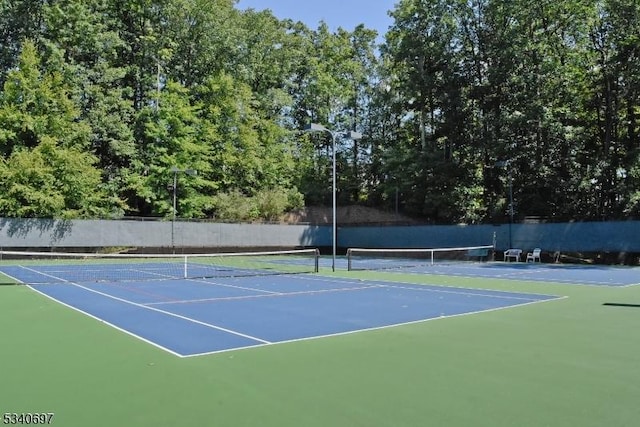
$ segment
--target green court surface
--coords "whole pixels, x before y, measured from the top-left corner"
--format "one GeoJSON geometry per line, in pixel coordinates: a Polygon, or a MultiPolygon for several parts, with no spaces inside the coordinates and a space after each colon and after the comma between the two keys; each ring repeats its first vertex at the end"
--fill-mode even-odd
{"type": "Polygon", "coordinates": [[[4,413],[55,413],[52,425],[73,426],[297,426],[391,427],[414,426],[636,426],[640,417],[640,335],[640,285],[620,288],[438,276],[401,275],[376,272],[338,272],[344,276],[491,289],[559,295],[567,298],[534,304],[371,331],[187,358],[178,358],[49,299],[24,286],[0,286],[1,360],[0,410],[4,413]]]}

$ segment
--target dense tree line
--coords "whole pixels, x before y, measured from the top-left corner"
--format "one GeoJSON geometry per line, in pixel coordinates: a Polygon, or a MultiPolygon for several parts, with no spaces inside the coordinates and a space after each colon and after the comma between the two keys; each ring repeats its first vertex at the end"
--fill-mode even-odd
{"type": "Polygon", "coordinates": [[[536,2],[517,0],[405,0],[393,13],[395,20],[384,47],[389,92],[386,119],[378,121],[386,133],[378,161],[387,168],[404,195],[408,209],[436,218],[472,221],[503,217],[508,210],[508,179],[512,178],[515,215],[565,219],[591,219],[618,218],[638,213],[638,115],[640,103],[640,3],[634,0],[541,0],[536,2]],[[506,160],[507,168],[495,167],[506,160]]]}
{"type": "Polygon", "coordinates": [[[174,168],[198,170],[198,175],[178,175],[178,216],[227,220],[277,217],[288,208],[331,203],[331,136],[303,132],[305,125],[314,121],[336,131],[357,130],[365,136],[357,141],[338,138],[338,201],[394,209],[434,222],[478,222],[504,219],[509,211],[511,182],[516,217],[537,216],[552,219],[612,219],[636,216],[640,208],[639,124],[640,104],[640,4],[635,0],[400,0],[391,14],[394,20],[382,46],[376,46],[376,33],[365,27],[331,32],[323,22],[315,30],[295,21],[277,19],[268,11],[238,11],[233,0],[0,0],[0,215],[28,217],[120,217],[124,215],[171,216],[174,168]]]}

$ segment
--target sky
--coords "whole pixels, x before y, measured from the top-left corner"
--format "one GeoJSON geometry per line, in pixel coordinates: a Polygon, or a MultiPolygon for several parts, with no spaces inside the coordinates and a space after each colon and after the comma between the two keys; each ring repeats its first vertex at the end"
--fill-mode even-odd
{"type": "Polygon", "coordinates": [[[290,18],[296,21],[303,21],[309,28],[316,29],[320,21],[324,20],[333,32],[339,27],[351,32],[358,24],[363,24],[368,28],[377,30],[379,43],[383,40],[384,35],[393,22],[386,12],[393,9],[397,0],[239,0],[236,7],[241,10],[252,8],[257,10],[270,9],[274,15],[280,19],[290,18]]]}

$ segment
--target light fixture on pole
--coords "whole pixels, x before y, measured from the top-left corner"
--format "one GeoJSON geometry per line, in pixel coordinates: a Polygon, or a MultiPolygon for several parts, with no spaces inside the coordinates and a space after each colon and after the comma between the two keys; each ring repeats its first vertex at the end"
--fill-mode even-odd
{"type": "MultiPolygon", "coordinates": [[[[335,271],[336,259],[337,235],[337,206],[336,195],[337,191],[336,180],[336,139],[341,133],[331,130],[320,124],[312,123],[305,127],[305,130],[315,132],[326,132],[331,135],[332,141],[332,271],[335,271]]],[[[351,131],[341,134],[346,138],[354,140],[358,140],[362,138],[362,133],[351,131]]]]}
{"type": "Polygon", "coordinates": [[[509,196],[509,205],[508,209],[509,219],[509,249],[513,248],[512,241],[512,227],[514,216],[513,188],[513,181],[511,164],[511,160],[503,160],[495,163],[495,166],[507,169],[508,174],[509,196]]]}
{"type": "Polygon", "coordinates": [[[172,211],[171,234],[171,246],[173,251],[175,251],[175,222],[177,214],[177,177],[179,173],[184,173],[188,175],[193,176],[197,175],[197,171],[193,169],[180,169],[174,166],[169,170],[173,173],[172,198],[172,211]]]}

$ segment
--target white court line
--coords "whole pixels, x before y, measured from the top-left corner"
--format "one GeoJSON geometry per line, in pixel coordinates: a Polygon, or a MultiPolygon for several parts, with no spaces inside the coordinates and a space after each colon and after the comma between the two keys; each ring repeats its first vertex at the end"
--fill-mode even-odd
{"type": "Polygon", "coordinates": [[[217,330],[265,344],[269,344],[270,342],[266,340],[218,326],[167,311],[137,303],[86,287],[76,283],[44,273],[38,271],[24,266],[19,266],[32,272],[53,278],[61,281],[97,294],[106,297],[141,308],[153,311],[200,325],[217,330]]]}
{"type": "MultiPolygon", "coordinates": [[[[290,292],[273,292],[268,295],[252,295],[228,297],[217,297],[186,300],[165,301],[146,303],[145,305],[150,306],[174,304],[181,304],[224,301],[239,300],[272,297],[319,294],[324,293],[365,290],[379,288],[390,288],[421,292],[428,292],[496,298],[510,300],[518,300],[531,301],[534,297],[539,295],[557,298],[555,295],[537,294],[522,292],[507,291],[473,288],[466,288],[442,285],[425,285],[401,282],[388,282],[377,280],[366,280],[371,283],[363,286],[356,286],[344,288],[311,290],[290,292]],[[526,295],[533,295],[527,298],[526,295]],[[483,291],[488,293],[481,293],[483,291]]],[[[343,284],[358,284],[359,281],[346,279],[322,278],[301,275],[297,276],[306,280],[343,284]]],[[[241,289],[252,289],[250,288],[238,287],[241,289]]]]}
{"type": "Polygon", "coordinates": [[[105,320],[99,317],[78,308],[62,301],[39,290],[30,285],[26,285],[32,290],[60,304],[73,310],[96,320],[130,336],[131,336],[144,342],[178,357],[185,357],[185,355],[178,353],[159,344],[134,333],[105,320]]]}
{"type": "MultiPolygon", "coordinates": [[[[498,298],[517,299],[527,301],[522,303],[508,306],[451,315],[421,319],[405,322],[328,334],[273,342],[257,339],[261,344],[184,355],[176,353],[159,345],[83,311],[58,300],[35,289],[34,290],[53,300],[128,334],[177,356],[183,358],[194,357],[268,346],[345,335],[420,323],[452,317],[457,317],[512,308],[516,307],[568,298],[555,296],[551,299],[530,301],[532,300],[522,297],[510,297],[506,295],[487,294],[487,295],[470,292],[464,292],[464,290],[473,291],[486,289],[468,288],[446,285],[440,285],[426,284],[430,286],[444,289],[421,288],[422,285],[409,282],[388,282],[377,280],[367,280],[370,284],[356,289],[363,289],[389,287],[420,291],[426,291],[468,295],[473,296],[489,296],[498,298]],[[380,281],[386,284],[372,284],[380,281]]],[[[201,322],[172,313],[139,304],[87,288],[81,285],[51,276],[54,278],[92,292],[130,304],[197,323],[201,322]]],[[[356,279],[341,279],[326,277],[321,278],[310,275],[300,275],[296,277],[307,280],[337,283],[357,283],[356,279]]],[[[498,293],[516,293],[511,291],[485,290],[489,292],[492,291],[498,293]]],[[[38,274],[45,274],[34,270],[28,269],[38,274]]],[[[517,292],[521,295],[527,295],[527,292],[517,292]]],[[[222,329],[212,325],[203,324],[218,329],[222,329]]],[[[542,295],[533,293],[530,295],[542,295]]]]}
{"type": "MultiPolygon", "coordinates": [[[[421,276],[428,275],[443,276],[460,277],[477,279],[515,280],[551,284],[568,284],[582,286],[591,286],[624,287],[630,285],[620,282],[586,281],[578,281],[571,279],[541,278],[519,277],[515,274],[483,275],[475,275],[470,273],[454,272],[436,271],[436,272],[424,270],[415,271],[399,269],[393,270],[384,270],[382,271],[394,273],[398,272],[405,275],[412,275],[421,276]]],[[[549,271],[547,270],[539,270],[542,271],[549,271]]]]}
{"type": "Polygon", "coordinates": [[[639,283],[626,284],[619,287],[631,287],[640,285],[640,281],[639,283]]]}
{"type": "MultiPolygon", "coordinates": [[[[199,283],[217,286],[251,291],[264,293],[269,294],[278,294],[278,292],[254,288],[238,286],[234,285],[217,282],[206,280],[206,278],[197,279],[195,278],[180,278],[172,276],[154,272],[140,271],[141,272],[148,273],[163,277],[168,280],[179,280],[177,281],[185,280],[191,282],[199,283]]],[[[136,269],[131,271],[137,271],[136,269]]]]}
{"type": "Polygon", "coordinates": [[[35,288],[31,285],[27,284],[4,272],[3,274],[19,283],[25,284],[28,288],[49,299],[55,302],[82,314],[109,326],[117,330],[167,352],[178,357],[185,357],[185,355],[180,354],[161,345],[131,332],[116,325],[92,314],[64,302],[35,288]]]}
{"type": "MultiPolygon", "coordinates": [[[[147,269],[131,268],[127,268],[120,271],[127,271],[140,273],[148,276],[147,277],[126,279],[120,278],[106,279],[99,283],[114,283],[137,282],[142,282],[154,279],[147,275],[155,276],[167,280],[187,280],[193,282],[251,291],[269,294],[277,294],[277,292],[254,288],[239,286],[206,280],[204,277],[200,279],[194,278],[185,278],[174,275],[162,273],[156,270],[168,270],[168,268],[151,268],[147,269]]],[[[39,274],[53,278],[57,280],[63,280],[54,274],[75,274],[78,270],[74,269],[70,270],[54,270],[46,272],[34,270],[39,274]]],[[[93,273],[113,273],[113,269],[107,268],[95,269],[81,270],[93,273]]],[[[25,268],[23,265],[19,267],[25,268]]],[[[41,283],[46,285],[46,282],[41,283]]]]}
{"type": "Polygon", "coordinates": [[[204,302],[210,302],[227,301],[240,300],[264,298],[301,295],[308,295],[324,293],[341,292],[361,290],[384,287],[384,285],[379,285],[375,286],[364,286],[348,288],[312,290],[289,292],[275,292],[265,295],[251,295],[227,297],[218,297],[184,300],[166,301],[160,302],[146,303],[145,306],[150,306],[174,304],[184,304],[204,302]]]}
{"type": "Polygon", "coordinates": [[[554,299],[546,300],[531,301],[524,303],[490,309],[479,310],[471,312],[449,315],[442,315],[438,317],[434,317],[387,325],[373,327],[341,332],[329,334],[300,338],[273,342],[268,344],[264,344],[226,349],[187,355],[183,357],[187,358],[203,356],[242,350],[259,348],[276,345],[300,342],[324,338],[328,338],[348,335],[357,333],[380,330],[416,324],[431,321],[449,318],[459,317],[487,312],[491,312],[540,303],[561,300],[569,297],[558,297],[554,299]]]}
{"type": "MultiPolygon", "coordinates": [[[[367,287],[383,287],[398,288],[423,292],[447,293],[478,296],[494,297],[508,299],[520,299],[527,300],[532,299],[511,295],[497,295],[501,293],[506,294],[528,295],[537,296],[544,296],[557,298],[559,296],[555,295],[517,291],[476,288],[439,284],[435,284],[387,281],[388,280],[370,279],[349,279],[345,278],[338,280],[324,276],[333,283],[352,283],[360,281],[372,283],[367,287]],[[483,291],[487,294],[477,293],[474,291],[483,291]],[[441,289],[433,289],[435,288],[443,288],[441,289]]],[[[324,279],[311,276],[302,276],[305,280],[320,281],[328,281],[324,279]]]]}
{"type": "Polygon", "coordinates": [[[186,278],[188,279],[183,279],[188,281],[193,282],[222,287],[226,287],[235,289],[252,291],[267,294],[280,294],[276,291],[270,291],[262,289],[250,287],[234,285],[224,283],[215,281],[207,280],[207,278],[198,279],[192,278],[186,278]]]}

